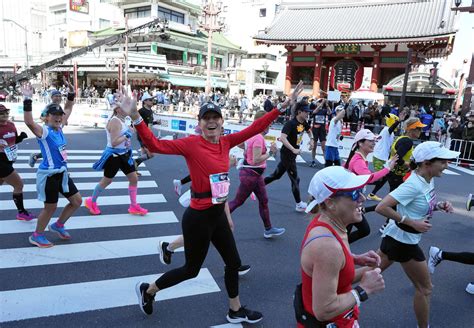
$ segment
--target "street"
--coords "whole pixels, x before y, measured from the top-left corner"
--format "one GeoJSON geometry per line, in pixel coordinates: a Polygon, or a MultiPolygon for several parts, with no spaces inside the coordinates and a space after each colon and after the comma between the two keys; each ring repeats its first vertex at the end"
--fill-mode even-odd
{"type": "MultiPolygon", "coordinates": [[[[29,244],[28,238],[37,223],[15,221],[16,208],[11,198],[11,186],[0,186],[0,327],[187,327],[243,327],[225,323],[228,304],[224,283],[224,264],[213,246],[197,278],[160,292],[155,302],[153,315],[146,317],[139,310],[134,287],[139,280],[150,282],[169,269],[181,266],[184,261],[182,250],[174,253],[170,267],[160,263],[157,253],[158,240],[171,240],[181,233],[180,221],[184,210],[177,201],[171,180],[184,178],[188,173],[184,159],[176,156],[158,155],[140,166],[138,202],[150,212],[146,217],[132,216],[127,213],[129,203],[126,178],[120,174],[98,200],[103,215],[92,217],[85,207],[81,207],[66,225],[73,239],[65,243],[48,231],[47,236],[56,246],[49,249],[40,249],[29,244]]],[[[273,226],[286,228],[285,235],[268,240],[263,238],[263,226],[258,213],[258,203],[250,199],[233,213],[236,241],[243,264],[251,265],[250,273],[240,278],[240,296],[242,304],[263,313],[265,319],[253,327],[296,327],[292,296],[296,285],[301,279],[299,260],[300,243],[311,216],[296,212],[288,178],[284,176],[267,187],[273,226]]],[[[433,228],[423,236],[421,246],[427,256],[431,244],[452,251],[473,251],[474,211],[467,212],[465,208],[466,195],[474,190],[474,170],[450,167],[441,178],[435,180],[438,199],[452,201],[456,212],[451,215],[436,213],[433,220],[433,228]]],[[[431,302],[431,327],[474,327],[474,297],[463,290],[474,278],[473,267],[456,263],[442,262],[432,277],[434,287],[431,302]]],[[[398,263],[383,273],[386,285],[385,291],[372,297],[361,306],[360,327],[416,327],[412,301],[414,289],[398,263]]],[[[106,143],[105,130],[66,127],[70,172],[83,198],[89,197],[103,173],[91,170],[106,143]]],[[[43,205],[36,200],[35,170],[28,166],[28,154],[39,150],[37,142],[31,136],[20,145],[19,161],[14,165],[24,180],[25,207],[38,215],[43,205]]],[[[372,229],[370,236],[351,245],[353,253],[361,253],[371,249],[376,250],[380,244],[379,228],[386,219],[371,212],[367,217],[372,229]]],[[[312,169],[306,163],[298,163],[302,199],[307,197],[307,187],[312,176],[322,165],[312,169]]],[[[230,171],[232,184],[231,199],[239,183],[237,172],[233,167],[230,171]]],[[[266,175],[272,172],[278,162],[269,160],[266,175]]],[[[61,197],[55,217],[66,203],[61,197]]],[[[379,195],[385,195],[389,189],[386,184],[379,195]]],[[[309,154],[304,154],[303,159],[310,161],[309,154]]]]}

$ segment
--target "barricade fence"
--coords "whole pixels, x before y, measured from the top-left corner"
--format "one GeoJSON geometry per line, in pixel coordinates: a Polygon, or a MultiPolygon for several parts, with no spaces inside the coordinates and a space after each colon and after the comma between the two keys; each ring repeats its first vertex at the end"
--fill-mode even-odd
{"type": "Polygon", "coordinates": [[[449,146],[451,150],[460,152],[460,156],[458,157],[456,161],[456,165],[462,165],[460,164],[470,165],[470,166],[474,165],[474,141],[471,141],[459,139],[451,139],[450,144],[449,146]]]}

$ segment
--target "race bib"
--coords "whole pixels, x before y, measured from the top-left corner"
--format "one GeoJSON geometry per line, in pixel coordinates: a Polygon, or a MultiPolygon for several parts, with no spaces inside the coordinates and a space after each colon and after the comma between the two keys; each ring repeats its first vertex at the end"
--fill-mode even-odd
{"type": "Polygon", "coordinates": [[[67,161],[67,153],[65,145],[63,145],[58,147],[59,152],[61,155],[64,161],[67,161]]]}
{"type": "Polygon", "coordinates": [[[316,115],[315,118],[314,123],[320,124],[324,124],[325,122],[325,116],[320,115],[316,115]]]}
{"type": "Polygon", "coordinates": [[[212,198],[212,204],[219,204],[223,203],[227,200],[229,191],[230,184],[230,180],[228,175],[228,171],[223,173],[220,173],[209,175],[210,183],[212,198]]]}
{"type": "Polygon", "coordinates": [[[9,161],[16,161],[17,157],[17,145],[12,145],[12,146],[4,148],[4,151],[9,161]]]}
{"type": "Polygon", "coordinates": [[[434,189],[429,192],[430,193],[425,194],[425,197],[428,203],[429,207],[426,217],[428,220],[431,219],[434,209],[435,211],[437,201],[436,198],[435,190],[434,189]]]}

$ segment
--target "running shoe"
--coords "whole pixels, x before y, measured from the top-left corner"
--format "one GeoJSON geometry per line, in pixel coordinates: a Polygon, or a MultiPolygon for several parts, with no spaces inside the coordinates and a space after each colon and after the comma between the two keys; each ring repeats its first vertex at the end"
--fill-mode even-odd
{"type": "Polygon", "coordinates": [[[48,248],[54,246],[49,240],[48,241],[44,235],[45,234],[40,234],[34,235],[32,234],[29,238],[29,242],[34,245],[40,248],[48,248]]]}
{"type": "Polygon", "coordinates": [[[148,283],[138,282],[135,288],[138,299],[138,303],[141,310],[145,315],[150,315],[153,313],[153,309],[154,295],[150,295],[146,292],[149,286],[149,284],[148,283]]]}
{"type": "Polygon", "coordinates": [[[472,282],[468,284],[465,290],[470,294],[474,295],[474,282],[472,282]]]}
{"type": "Polygon", "coordinates": [[[138,204],[134,205],[130,205],[129,209],[128,207],[128,212],[133,215],[139,215],[143,216],[147,214],[148,212],[148,210],[143,208],[138,204]]]}
{"type": "Polygon", "coordinates": [[[100,209],[98,207],[97,203],[92,201],[92,199],[93,198],[89,197],[85,200],[85,207],[90,210],[89,211],[91,215],[100,215],[101,213],[100,209]]]}
{"type": "Polygon", "coordinates": [[[303,212],[305,211],[307,207],[307,203],[306,203],[302,201],[301,202],[296,204],[295,210],[298,212],[303,212]]]}
{"type": "Polygon", "coordinates": [[[381,198],[376,195],[372,193],[369,193],[367,196],[367,198],[368,200],[380,202],[383,199],[381,198]]]}
{"type": "Polygon", "coordinates": [[[474,194],[470,193],[467,198],[466,203],[466,207],[467,211],[471,211],[470,210],[473,205],[473,195],[474,194]]]}
{"type": "Polygon", "coordinates": [[[169,244],[168,242],[160,241],[159,244],[158,248],[159,256],[161,263],[168,265],[171,263],[171,259],[172,255],[174,252],[168,250],[168,248],[167,248],[169,244]]]}
{"type": "Polygon", "coordinates": [[[254,192],[253,191],[250,195],[251,200],[256,201],[256,196],[254,192]]]}
{"type": "Polygon", "coordinates": [[[244,322],[251,323],[256,323],[262,320],[263,319],[263,315],[259,312],[250,310],[245,308],[245,306],[242,306],[238,311],[234,311],[230,309],[226,317],[228,322],[233,323],[240,323],[244,322]]]}
{"type": "Polygon", "coordinates": [[[26,211],[24,212],[18,212],[16,216],[17,221],[18,220],[25,221],[30,221],[37,218],[35,215],[26,211]]]}
{"type": "Polygon", "coordinates": [[[279,236],[285,233],[286,230],[283,228],[279,228],[273,227],[269,229],[266,229],[264,232],[264,238],[269,239],[275,236],[279,236]]]}
{"type": "Polygon", "coordinates": [[[37,159],[36,155],[37,154],[33,153],[29,155],[29,159],[28,163],[31,168],[33,168],[36,163],[37,159]]]}
{"type": "Polygon", "coordinates": [[[441,254],[441,250],[437,247],[431,246],[429,252],[428,267],[431,274],[433,274],[435,270],[435,267],[442,261],[441,254]]]}
{"type": "Polygon", "coordinates": [[[175,193],[179,196],[181,195],[182,189],[182,185],[180,180],[176,179],[173,180],[174,189],[175,193]]]}
{"type": "Polygon", "coordinates": [[[61,239],[66,240],[72,239],[70,235],[64,227],[60,227],[56,224],[58,223],[54,223],[49,225],[49,231],[57,233],[61,239]]]}
{"type": "Polygon", "coordinates": [[[245,275],[249,272],[251,268],[250,265],[242,265],[238,268],[238,272],[239,276],[241,276],[245,275]]]}

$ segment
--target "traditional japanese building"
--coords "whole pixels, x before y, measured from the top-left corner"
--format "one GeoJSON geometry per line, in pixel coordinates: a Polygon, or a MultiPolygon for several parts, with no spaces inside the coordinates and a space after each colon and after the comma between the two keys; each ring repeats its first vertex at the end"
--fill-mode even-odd
{"type": "Polygon", "coordinates": [[[285,93],[289,93],[293,86],[301,79],[305,85],[305,92],[318,97],[329,90],[357,90],[362,84],[364,67],[372,67],[370,90],[377,91],[393,79],[403,73],[407,64],[409,49],[411,49],[410,62],[414,65],[425,63],[432,58],[446,57],[451,52],[455,34],[455,13],[450,9],[451,1],[427,0],[396,0],[390,2],[386,1],[359,3],[311,4],[305,3],[283,6],[271,25],[261,33],[254,37],[257,44],[276,45],[283,45],[287,50],[285,93]]]}

